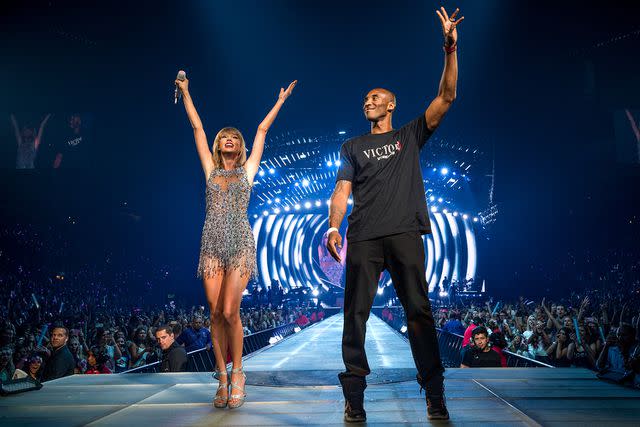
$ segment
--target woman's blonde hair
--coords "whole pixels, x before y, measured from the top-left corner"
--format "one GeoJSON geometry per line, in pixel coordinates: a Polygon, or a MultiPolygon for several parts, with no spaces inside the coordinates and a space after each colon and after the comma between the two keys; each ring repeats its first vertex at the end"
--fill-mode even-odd
{"type": "Polygon", "coordinates": [[[225,127],[219,131],[214,139],[212,146],[212,155],[213,165],[215,169],[223,168],[222,157],[220,151],[219,143],[221,138],[223,134],[231,133],[236,135],[239,137],[241,144],[240,151],[236,160],[236,166],[241,166],[245,163],[247,158],[246,151],[246,146],[245,141],[241,133],[238,129],[231,127],[225,127]]]}

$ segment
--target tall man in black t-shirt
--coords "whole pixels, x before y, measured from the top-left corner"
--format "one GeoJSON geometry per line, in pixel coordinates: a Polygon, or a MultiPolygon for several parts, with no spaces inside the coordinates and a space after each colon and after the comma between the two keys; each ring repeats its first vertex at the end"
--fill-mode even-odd
{"type": "Polygon", "coordinates": [[[346,212],[348,198],[353,191],[354,208],[349,216],[342,350],[346,371],[339,375],[345,397],[345,421],[356,422],[367,420],[363,405],[366,378],[370,371],[364,348],[366,324],[376,292],[379,275],[385,269],[389,271],[399,298],[406,312],[409,339],[418,374],[418,383],[426,390],[429,419],[448,419],[449,415],[444,402],[444,370],[440,358],[434,320],[427,294],[428,288],[425,276],[425,257],[422,235],[431,232],[419,159],[420,150],[441,121],[455,99],[457,78],[457,26],[463,18],[456,20],[457,8],[450,18],[443,7],[437,13],[442,25],[444,37],[445,63],[438,94],[423,114],[399,129],[392,129],[392,115],[396,105],[395,95],[388,90],[379,88],[371,90],[364,99],[364,114],[371,123],[371,133],[346,141],[341,148],[341,163],[334,192],[331,198],[327,248],[334,258],[340,262],[339,250],[342,246],[342,239],[338,230],[346,212]]]}

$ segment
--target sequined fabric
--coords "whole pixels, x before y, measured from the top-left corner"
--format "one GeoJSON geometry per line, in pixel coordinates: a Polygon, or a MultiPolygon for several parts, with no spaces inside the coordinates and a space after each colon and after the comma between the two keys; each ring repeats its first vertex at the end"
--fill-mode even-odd
{"type": "Polygon", "coordinates": [[[202,233],[199,264],[197,273],[198,277],[205,278],[211,277],[215,273],[237,269],[243,277],[255,277],[257,269],[256,264],[256,252],[253,234],[247,216],[247,211],[251,190],[244,167],[240,167],[233,170],[214,169],[207,180],[206,193],[206,216],[202,233]]]}

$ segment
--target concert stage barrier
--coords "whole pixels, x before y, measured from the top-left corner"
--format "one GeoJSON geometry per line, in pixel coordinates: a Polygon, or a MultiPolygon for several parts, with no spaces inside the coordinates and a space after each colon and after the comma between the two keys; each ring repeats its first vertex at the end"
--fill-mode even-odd
{"type": "MultiPolygon", "coordinates": [[[[302,330],[295,322],[289,324],[257,332],[253,334],[247,335],[243,338],[243,357],[262,349],[302,330]]],[[[188,353],[188,359],[187,372],[211,372],[215,370],[215,360],[213,352],[211,349],[202,348],[188,353]]],[[[159,372],[160,366],[160,362],[156,362],[135,368],[122,372],[122,374],[139,373],[154,373],[159,372]]],[[[326,308],[324,309],[326,319],[339,312],[340,308],[326,308]]]]}
{"type": "MultiPolygon", "coordinates": [[[[344,399],[336,375],[345,368],[341,356],[343,316],[338,314],[308,327],[245,357],[243,363],[247,376],[247,402],[239,409],[214,409],[211,403],[218,385],[209,372],[160,373],[141,373],[137,375],[75,375],[44,383],[40,390],[0,398],[0,426],[93,426],[97,427],[142,425],[155,427],[192,426],[343,426],[344,399]]],[[[518,426],[637,425],[640,412],[640,392],[598,380],[593,372],[579,368],[535,369],[525,368],[448,368],[445,373],[447,405],[451,414],[450,426],[518,426]]],[[[426,404],[415,378],[416,373],[409,346],[401,335],[376,316],[371,316],[367,324],[367,355],[372,372],[367,378],[365,401],[368,425],[385,426],[410,425],[427,425],[426,404]]]]}
{"type": "MultiPolygon", "coordinates": [[[[436,328],[442,362],[445,367],[459,367],[461,363],[461,355],[463,340],[463,336],[455,334],[436,328]]],[[[522,367],[530,368],[539,367],[554,368],[553,366],[503,349],[503,353],[506,358],[508,367],[522,367]]],[[[391,322],[382,315],[382,311],[385,307],[373,307],[372,312],[388,324],[407,340],[407,335],[406,326],[403,320],[395,318],[391,322]]],[[[401,309],[401,307],[388,307],[391,309],[401,309]]]]}

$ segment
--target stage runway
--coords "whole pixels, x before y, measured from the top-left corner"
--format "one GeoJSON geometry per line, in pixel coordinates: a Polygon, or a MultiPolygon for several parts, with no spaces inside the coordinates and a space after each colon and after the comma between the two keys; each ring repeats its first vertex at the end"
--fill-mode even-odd
{"type": "MultiPolygon", "coordinates": [[[[238,410],[215,410],[211,404],[216,385],[208,373],[100,375],[72,376],[44,384],[43,390],[0,398],[0,424],[8,426],[133,426],[142,427],[173,426],[228,426],[343,425],[343,400],[336,376],[342,368],[340,352],[342,316],[336,315],[246,359],[248,401],[238,410]]],[[[580,369],[509,368],[505,369],[448,369],[445,374],[448,406],[452,417],[449,425],[637,425],[640,414],[640,392],[598,381],[592,372],[580,369]]],[[[408,344],[394,331],[373,315],[368,324],[367,351],[373,372],[366,393],[367,425],[422,425],[427,422],[424,395],[420,396],[408,344]]]]}

